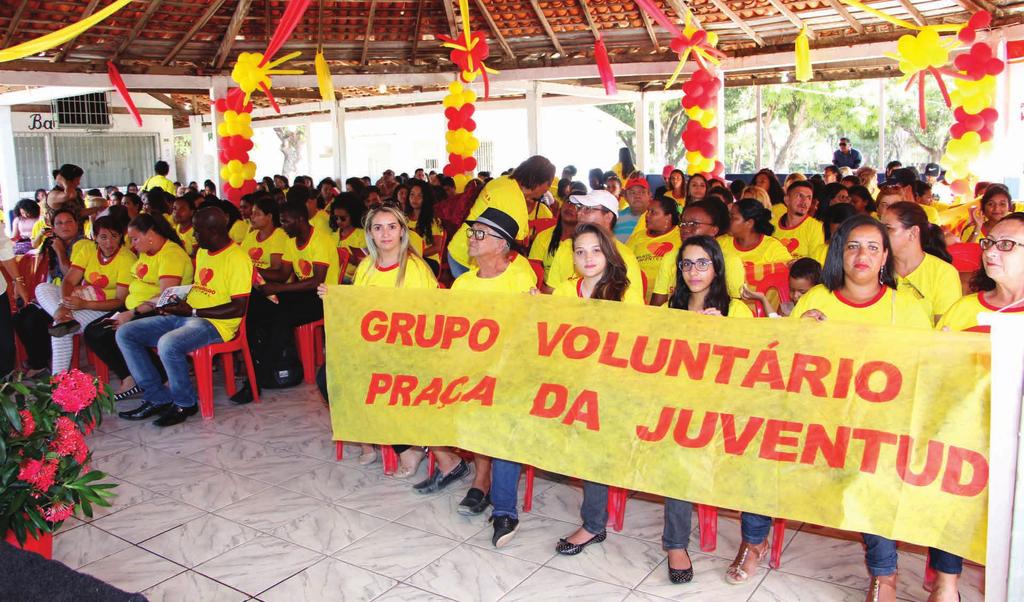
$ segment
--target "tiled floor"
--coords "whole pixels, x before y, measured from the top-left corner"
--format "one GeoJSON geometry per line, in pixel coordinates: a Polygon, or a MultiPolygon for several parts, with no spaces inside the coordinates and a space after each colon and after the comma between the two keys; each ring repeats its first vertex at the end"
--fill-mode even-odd
{"type": "MultiPolygon", "coordinates": [[[[95,465],[119,483],[113,508],[99,510],[91,521],[70,520],[55,539],[55,559],[129,591],[143,591],[152,601],[192,601],[412,600],[525,601],[572,599],[630,601],[690,600],[713,601],[860,601],[867,584],[861,547],[854,536],[807,525],[790,525],[781,570],[763,569],[747,586],[728,586],[721,577],[736,548],[740,532],[735,517],[721,517],[717,550],[712,555],[699,552],[695,516],[691,552],[697,577],[688,585],[670,585],[661,548],[662,508],[660,500],[635,497],[628,502],[624,529],[576,557],[556,556],[554,542],[576,529],[581,489],[570,480],[552,475],[537,476],[533,512],[522,514],[520,531],[507,548],[493,549],[486,517],[465,518],[453,511],[467,484],[430,496],[417,495],[408,483],[383,476],[380,463],[359,468],[356,447],[348,447],[345,461],[335,461],[328,414],[313,387],[265,393],[263,403],[233,407],[218,389],[216,419],[206,422],[197,417],[169,430],[110,417],[90,439],[95,465]]],[[[921,550],[901,551],[901,599],[924,600],[921,550]]],[[[964,601],[980,601],[981,569],[970,566],[960,584],[964,601]]]]}

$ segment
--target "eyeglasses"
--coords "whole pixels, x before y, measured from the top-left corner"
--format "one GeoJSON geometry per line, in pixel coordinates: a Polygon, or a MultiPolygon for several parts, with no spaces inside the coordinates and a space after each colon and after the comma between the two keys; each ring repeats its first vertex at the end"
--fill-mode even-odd
{"type": "Polygon", "coordinates": [[[699,226],[710,226],[714,224],[709,223],[689,220],[687,221],[681,221],[679,224],[680,228],[691,229],[697,228],[699,226]]]}
{"type": "Polygon", "coordinates": [[[483,230],[470,228],[466,232],[467,237],[472,238],[478,241],[482,241],[485,237],[490,236],[499,239],[504,240],[503,236],[492,234],[483,230]]]}
{"type": "Polygon", "coordinates": [[[978,243],[982,250],[987,250],[993,247],[1002,252],[1011,252],[1015,247],[1020,246],[1024,249],[1024,243],[1019,242],[1011,239],[1005,239],[995,240],[987,237],[979,239],[978,243]]]}
{"type": "Polygon", "coordinates": [[[683,272],[687,272],[696,268],[697,271],[702,272],[706,272],[712,265],[712,260],[705,258],[701,258],[696,260],[691,260],[685,259],[679,262],[679,267],[683,272]]]}
{"type": "Polygon", "coordinates": [[[901,192],[903,187],[899,184],[886,184],[879,187],[880,192],[901,192]]]}

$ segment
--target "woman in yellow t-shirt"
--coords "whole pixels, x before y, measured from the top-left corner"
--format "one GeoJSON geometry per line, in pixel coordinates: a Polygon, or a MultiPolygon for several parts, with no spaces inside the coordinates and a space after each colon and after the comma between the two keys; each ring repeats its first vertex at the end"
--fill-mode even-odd
{"type": "MultiPolygon", "coordinates": [[[[573,263],[580,278],[563,281],[555,287],[553,295],[584,299],[596,299],[623,302],[629,285],[626,265],[609,233],[595,224],[583,223],[577,227],[572,237],[573,263]]],[[[608,485],[583,481],[583,501],[580,512],[583,525],[570,535],[559,540],[555,547],[556,552],[563,555],[576,555],[589,545],[602,542],[607,538],[606,526],[608,519],[608,485]]],[[[675,201],[667,197],[659,197],[666,200],[675,211],[675,201]]]]}
{"type": "Polygon", "coordinates": [[[997,312],[1017,313],[1024,312],[1024,213],[1010,213],[992,227],[988,237],[981,239],[982,255],[982,267],[971,279],[971,288],[978,292],[960,298],[940,319],[936,328],[945,330],[989,332],[989,326],[979,326],[977,319],[978,313],[997,312]]]}
{"type": "MultiPolygon", "coordinates": [[[[570,238],[578,222],[577,205],[567,201],[560,206],[558,223],[554,227],[545,229],[538,232],[531,243],[528,258],[532,260],[538,260],[542,262],[544,273],[547,274],[555,255],[562,241],[570,238]]],[[[585,190],[581,191],[577,190],[573,193],[585,194],[585,190]]]]}
{"type": "Polygon", "coordinates": [[[336,195],[331,207],[332,219],[331,226],[337,230],[338,236],[338,247],[349,249],[349,261],[346,267],[344,279],[345,283],[351,283],[358,265],[365,258],[367,245],[365,231],[362,227],[365,210],[365,206],[356,193],[343,192],[336,195]]]}
{"type": "Polygon", "coordinates": [[[123,226],[109,216],[101,216],[94,221],[95,243],[77,244],[71,258],[71,268],[59,286],[49,283],[40,284],[36,289],[37,303],[53,317],[53,325],[50,329],[52,356],[51,370],[54,375],[70,368],[73,346],[72,335],[109,312],[122,307],[132,277],[131,270],[136,258],[122,243],[124,236],[123,226]]]}
{"type": "MultiPolygon", "coordinates": [[[[364,220],[365,229],[369,234],[366,239],[368,256],[357,268],[352,286],[388,288],[410,288],[414,289],[437,288],[437,281],[430,267],[409,244],[409,227],[403,212],[398,207],[381,205],[370,209],[364,220]]],[[[405,478],[415,473],[424,456],[422,449],[405,446],[393,446],[400,457],[401,465],[395,476],[399,478],[405,478]]],[[[377,453],[372,444],[362,444],[362,451],[358,461],[362,465],[369,465],[376,461],[377,453]]],[[[326,365],[317,373],[317,384],[326,400],[326,365]]],[[[323,299],[330,289],[325,283],[317,287],[317,294],[323,299]]]]}
{"type": "Polygon", "coordinates": [[[707,178],[703,175],[698,173],[690,176],[686,186],[685,204],[689,204],[693,202],[699,201],[704,199],[709,187],[707,178]]]}
{"type": "Polygon", "coordinates": [[[175,230],[160,216],[141,214],[128,225],[128,235],[133,247],[138,251],[138,256],[131,269],[132,278],[129,283],[123,311],[110,313],[86,326],[83,337],[90,348],[121,380],[121,386],[114,398],[119,401],[141,394],[141,389],[135,385],[114,336],[115,329],[133,319],[140,319],[155,315],[156,302],[165,288],[192,283],[194,267],[191,259],[185,251],[175,230]]]}
{"type": "Polygon", "coordinates": [[[439,220],[435,216],[434,210],[435,198],[433,190],[427,183],[420,180],[413,179],[407,183],[408,191],[408,220],[412,231],[419,235],[423,242],[422,256],[436,274],[439,268],[438,262],[444,239],[444,231],[439,220]]]}
{"type": "Polygon", "coordinates": [[[265,195],[256,197],[252,202],[252,207],[250,215],[250,223],[252,227],[241,244],[241,248],[246,252],[255,267],[262,278],[272,281],[272,274],[280,272],[283,256],[287,248],[288,238],[284,231],[280,228],[279,207],[275,200],[270,195],[265,195]]]}
{"type": "Polygon", "coordinates": [[[759,201],[752,199],[743,199],[729,206],[730,218],[729,234],[718,241],[726,254],[738,256],[749,271],[752,266],[779,263],[789,263],[793,258],[791,254],[779,240],[771,236],[775,229],[771,222],[771,212],[763,207],[759,201]]]}
{"type": "MultiPolygon", "coordinates": [[[[891,247],[885,227],[868,215],[856,215],[845,221],[833,237],[820,284],[801,297],[790,318],[822,320],[926,329],[931,327],[931,318],[922,302],[896,288],[891,247]]],[[[771,526],[771,517],[744,512],[741,517],[742,544],[734,561],[726,572],[726,580],[735,584],[746,582],[757,572],[758,563],[767,553],[767,536],[771,526]]],[[[896,542],[874,534],[862,534],[866,547],[865,559],[871,578],[869,589],[879,600],[895,600],[897,559],[896,542]]],[[[933,567],[938,557],[949,557],[944,553],[932,549],[933,567]]]]}
{"type": "Polygon", "coordinates": [[[919,204],[905,201],[889,205],[882,214],[881,221],[886,226],[892,247],[895,274],[899,288],[908,290],[925,302],[936,321],[963,295],[958,271],[951,264],[952,259],[946,249],[940,228],[929,223],[927,216],[919,204]]]}
{"type": "Polygon", "coordinates": [[[965,227],[960,238],[965,242],[976,242],[981,238],[988,235],[992,227],[1013,210],[1013,204],[1007,186],[1000,184],[991,184],[986,189],[980,201],[980,212],[976,209],[972,209],[970,214],[972,223],[965,227]]]}
{"type": "Polygon", "coordinates": [[[195,212],[195,204],[191,197],[187,196],[175,199],[172,205],[172,219],[175,229],[182,241],[184,248],[189,255],[194,257],[198,249],[192,219],[195,212]]]}
{"type": "Polygon", "coordinates": [[[627,241],[626,246],[632,250],[642,271],[647,279],[647,283],[645,300],[650,301],[653,288],[656,281],[663,257],[674,256],[682,241],[679,228],[680,218],[676,201],[668,196],[662,195],[653,199],[646,213],[646,229],[634,231],[627,241]]]}
{"type": "Polygon", "coordinates": [[[674,168],[669,174],[664,194],[674,199],[681,210],[686,205],[686,179],[683,171],[674,168]]]}

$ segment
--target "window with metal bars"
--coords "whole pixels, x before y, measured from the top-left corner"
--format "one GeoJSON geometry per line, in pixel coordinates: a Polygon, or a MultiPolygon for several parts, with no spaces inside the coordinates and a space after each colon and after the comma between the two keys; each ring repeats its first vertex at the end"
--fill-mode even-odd
{"type": "Polygon", "coordinates": [[[51,111],[55,118],[57,128],[90,129],[112,127],[106,91],[55,99],[51,101],[51,111]]]}

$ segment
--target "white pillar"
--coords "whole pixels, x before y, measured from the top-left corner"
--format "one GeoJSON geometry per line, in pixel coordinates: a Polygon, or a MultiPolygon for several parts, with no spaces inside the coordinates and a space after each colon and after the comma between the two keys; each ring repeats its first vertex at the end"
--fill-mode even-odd
{"type": "Polygon", "coordinates": [[[878,90],[879,114],[878,130],[879,134],[878,139],[878,158],[876,164],[876,168],[884,172],[885,166],[888,162],[886,158],[886,135],[887,107],[886,84],[888,80],[885,78],[878,79],[878,90]]]}
{"type": "Polygon", "coordinates": [[[539,143],[539,120],[540,102],[542,94],[538,90],[537,81],[530,81],[527,86],[526,91],[527,135],[529,156],[540,154],[539,143]]]}
{"type": "Polygon", "coordinates": [[[220,175],[219,153],[218,146],[218,127],[222,120],[221,114],[216,111],[215,103],[217,98],[225,97],[228,89],[226,80],[221,78],[216,78],[213,81],[210,91],[211,107],[211,125],[213,136],[213,142],[214,168],[210,178],[216,185],[218,197],[223,197],[222,183],[220,175]]]}
{"type": "Polygon", "coordinates": [[[346,122],[346,115],[344,107],[340,104],[340,100],[332,103],[330,109],[332,129],[333,167],[333,176],[339,183],[343,183],[344,179],[348,176],[346,122]]]}
{"type": "Polygon", "coordinates": [[[756,172],[762,170],[763,142],[763,138],[764,134],[763,130],[762,111],[762,89],[760,85],[754,85],[755,105],[756,145],[754,167],[756,172]]]}
{"type": "Polygon", "coordinates": [[[205,136],[202,121],[202,115],[189,115],[189,129],[191,145],[191,150],[188,167],[189,171],[187,180],[194,180],[201,188],[206,176],[204,172],[205,166],[205,136]]]}
{"type": "MultiPolygon", "coordinates": [[[[636,168],[644,173],[648,173],[648,153],[649,137],[648,124],[649,118],[648,113],[646,93],[641,90],[639,99],[634,102],[635,112],[635,149],[636,155],[635,160],[636,168]]],[[[630,174],[623,174],[623,177],[628,177],[630,174]]]]}
{"type": "Polygon", "coordinates": [[[654,156],[653,161],[655,169],[660,170],[665,166],[665,153],[663,135],[662,118],[661,120],[663,102],[660,96],[653,101],[652,111],[653,119],[654,156]]]}
{"type": "Polygon", "coordinates": [[[0,106],[0,194],[3,198],[4,222],[8,221],[6,217],[21,197],[19,189],[19,180],[16,161],[11,106],[0,106]]]}

